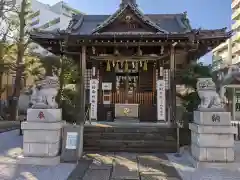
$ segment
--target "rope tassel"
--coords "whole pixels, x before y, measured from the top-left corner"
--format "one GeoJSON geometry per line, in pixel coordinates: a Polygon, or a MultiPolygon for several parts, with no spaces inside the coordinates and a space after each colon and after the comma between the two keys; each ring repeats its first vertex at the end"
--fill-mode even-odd
{"type": "Polygon", "coordinates": [[[106,71],[110,71],[111,70],[110,63],[108,60],[107,65],[106,71]]]}
{"type": "Polygon", "coordinates": [[[144,62],[143,70],[146,71],[147,71],[147,61],[144,62]]]}

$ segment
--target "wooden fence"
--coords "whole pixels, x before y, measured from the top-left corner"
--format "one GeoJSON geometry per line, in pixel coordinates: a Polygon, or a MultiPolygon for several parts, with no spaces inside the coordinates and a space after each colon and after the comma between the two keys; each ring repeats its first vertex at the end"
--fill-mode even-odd
{"type": "Polygon", "coordinates": [[[154,104],[155,98],[155,93],[153,92],[132,92],[132,94],[128,94],[126,98],[126,95],[125,92],[121,92],[121,91],[119,92],[112,92],[111,97],[111,102],[112,104],[117,103],[125,103],[125,100],[127,99],[129,104],[154,104]]]}
{"type": "Polygon", "coordinates": [[[240,121],[231,121],[232,126],[237,127],[237,134],[234,134],[234,138],[236,141],[240,141],[240,121]]]}

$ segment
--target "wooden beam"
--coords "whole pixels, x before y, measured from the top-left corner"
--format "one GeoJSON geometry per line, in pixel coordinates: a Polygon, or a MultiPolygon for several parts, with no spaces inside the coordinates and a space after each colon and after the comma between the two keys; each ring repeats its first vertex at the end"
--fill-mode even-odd
{"type": "Polygon", "coordinates": [[[86,46],[82,46],[80,60],[80,83],[79,94],[80,92],[79,107],[80,109],[79,110],[80,114],[79,115],[78,124],[84,123],[85,113],[85,80],[84,75],[85,77],[86,61],[86,46]]]}
{"type": "Polygon", "coordinates": [[[159,56],[152,56],[148,55],[138,56],[115,56],[111,55],[101,56],[92,56],[89,58],[101,61],[104,60],[102,61],[110,60],[119,61],[117,60],[122,61],[120,60],[124,61],[126,60],[133,61],[137,61],[144,60],[153,61],[160,60],[169,56],[169,54],[165,54],[167,55],[159,56]]]}

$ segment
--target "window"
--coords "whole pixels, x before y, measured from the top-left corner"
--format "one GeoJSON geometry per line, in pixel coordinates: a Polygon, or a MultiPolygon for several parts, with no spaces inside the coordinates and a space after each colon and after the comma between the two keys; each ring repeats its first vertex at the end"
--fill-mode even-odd
{"type": "Polygon", "coordinates": [[[34,26],[38,24],[39,24],[39,19],[37,19],[37,20],[31,23],[30,22],[30,26],[34,26]]]}
{"type": "Polygon", "coordinates": [[[29,18],[32,19],[40,15],[40,10],[38,11],[33,13],[29,15],[29,18]]]}

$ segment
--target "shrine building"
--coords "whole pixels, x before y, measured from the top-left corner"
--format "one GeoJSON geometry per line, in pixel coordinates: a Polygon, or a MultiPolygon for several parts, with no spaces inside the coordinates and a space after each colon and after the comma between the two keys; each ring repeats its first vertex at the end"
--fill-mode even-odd
{"type": "Polygon", "coordinates": [[[220,29],[193,29],[185,12],[178,14],[144,14],[138,7],[136,0],[122,0],[119,7],[113,15],[86,15],[80,14],[74,16],[66,30],[52,31],[47,31],[35,30],[31,35],[32,40],[51,52],[56,55],[65,55],[72,58],[81,68],[81,72],[84,76],[85,96],[85,104],[91,104],[90,115],[92,120],[117,122],[125,121],[152,122],[173,123],[177,120],[176,113],[176,106],[181,105],[176,99],[177,88],[180,84],[178,74],[192,63],[207,53],[230,37],[230,33],[226,32],[226,28],[220,29]]]}

